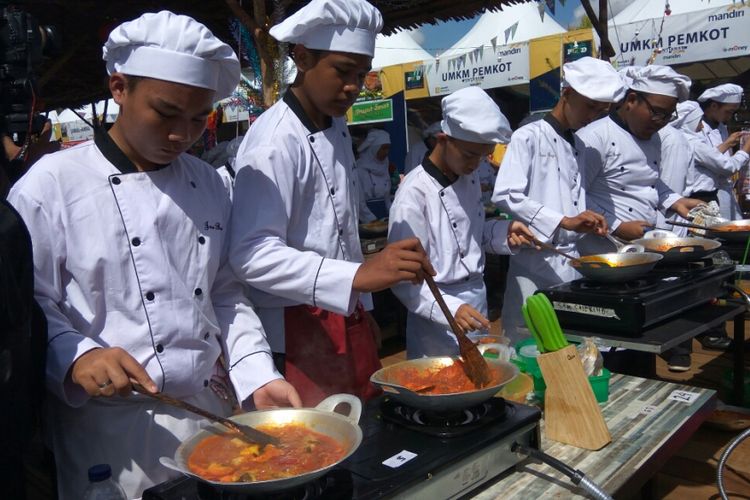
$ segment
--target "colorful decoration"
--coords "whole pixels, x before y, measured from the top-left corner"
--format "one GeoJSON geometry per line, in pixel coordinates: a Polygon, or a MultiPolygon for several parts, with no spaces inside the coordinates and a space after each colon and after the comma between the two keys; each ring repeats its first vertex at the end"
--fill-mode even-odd
{"type": "Polygon", "coordinates": [[[238,52],[241,58],[248,62],[253,72],[254,77],[257,82],[260,82],[262,77],[260,58],[252,36],[248,30],[238,19],[234,17],[230,19],[230,30],[239,48],[238,52]]]}

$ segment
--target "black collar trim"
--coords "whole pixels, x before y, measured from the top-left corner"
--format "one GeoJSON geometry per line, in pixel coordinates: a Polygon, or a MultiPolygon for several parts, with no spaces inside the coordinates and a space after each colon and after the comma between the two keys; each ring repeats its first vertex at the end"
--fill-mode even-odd
{"type": "Polygon", "coordinates": [[[612,120],[613,122],[619,126],[624,130],[632,135],[632,133],[629,128],[627,124],[623,121],[617,110],[614,110],[610,112],[609,116],[612,120]]]}
{"type": "Polygon", "coordinates": [[[559,136],[566,140],[570,145],[575,147],[575,142],[574,135],[572,129],[563,129],[561,124],[551,113],[547,113],[542,119],[547,122],[559,136]]]}
{"type": "Polygon", "coordinates": [[[704,115],[701,119],[713,129],[717,129],[718,128],[720,124],[718,121],[709,119],[704,115]]]}
{"type": "Polygon", "coordinates": [[[443,188],[447,188],[451,186],[454,181],[452,181],[430,160],[428,155],[426,155],[423,161],[422,165],[427,174],[434,178],[443,188]]]}
{"type": "MultiPolygon", "coordinates": [[[[284,101],[308,130],[312,134],[320,132],[324,130],[316,126],[312,119],[308,116],[297,97],[290,88],[285,93],[283,99],[284,101]]],[[[326,129],[331,127],[332,123],[332,119],[330,116],[326,116],[326,129]]]]}
{"type": "MultiPolygon", "coordinates": [[[[99,128],[95,130],[94,139],[95,144],[107,160],[117,169],[123,174],[138,173],[139,171],[135,165],[117,145],[105,129],[99,128]]],[[[158,166],[153,170],[159,170],[170,165],[168,164],[158,166]]]]}

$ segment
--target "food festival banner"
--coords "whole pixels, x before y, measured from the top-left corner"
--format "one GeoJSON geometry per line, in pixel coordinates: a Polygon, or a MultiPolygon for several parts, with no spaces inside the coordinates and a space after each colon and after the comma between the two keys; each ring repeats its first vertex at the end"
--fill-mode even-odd
{"type": "Polygon", "coordinates": [[[645,65],[654,54],[654,64],[670,65],[743,56],[750,54],[750,2],[738,2],[734,4],[711,8],[709,3],[706,9],[678,15],[665,16],[661,28],[662,18],[645,20],[622,25],[609,26],[610,39],[616,51],[615,61],[617,66],[645,65]]]}

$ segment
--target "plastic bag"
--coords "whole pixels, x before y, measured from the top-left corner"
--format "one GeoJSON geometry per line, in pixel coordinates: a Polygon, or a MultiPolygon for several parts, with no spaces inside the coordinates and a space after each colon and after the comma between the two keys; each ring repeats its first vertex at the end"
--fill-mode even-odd
{"type": "Polygon", "coordinates": [[[583,343],[577,347],[578,353],[583,365],[586,376],[596,376],[600,375],[603,367],[603,357],[593,338],[585,338],[583,343]]]}

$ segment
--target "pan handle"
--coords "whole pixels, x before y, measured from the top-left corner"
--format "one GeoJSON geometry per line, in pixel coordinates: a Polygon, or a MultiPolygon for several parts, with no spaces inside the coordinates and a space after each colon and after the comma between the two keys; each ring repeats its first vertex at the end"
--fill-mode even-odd
{"type": "Polygon", "coordinates": [[[360,399],[353,395],[341,393],[343,394],[335,394],[328,397],[316,405],[315,409],[328,412],[335,413],[334,410],[339,404],[346,403],[349,407],[349,413],[342,415],[357,425],[361,416],[362,406],[360,399]]]}

